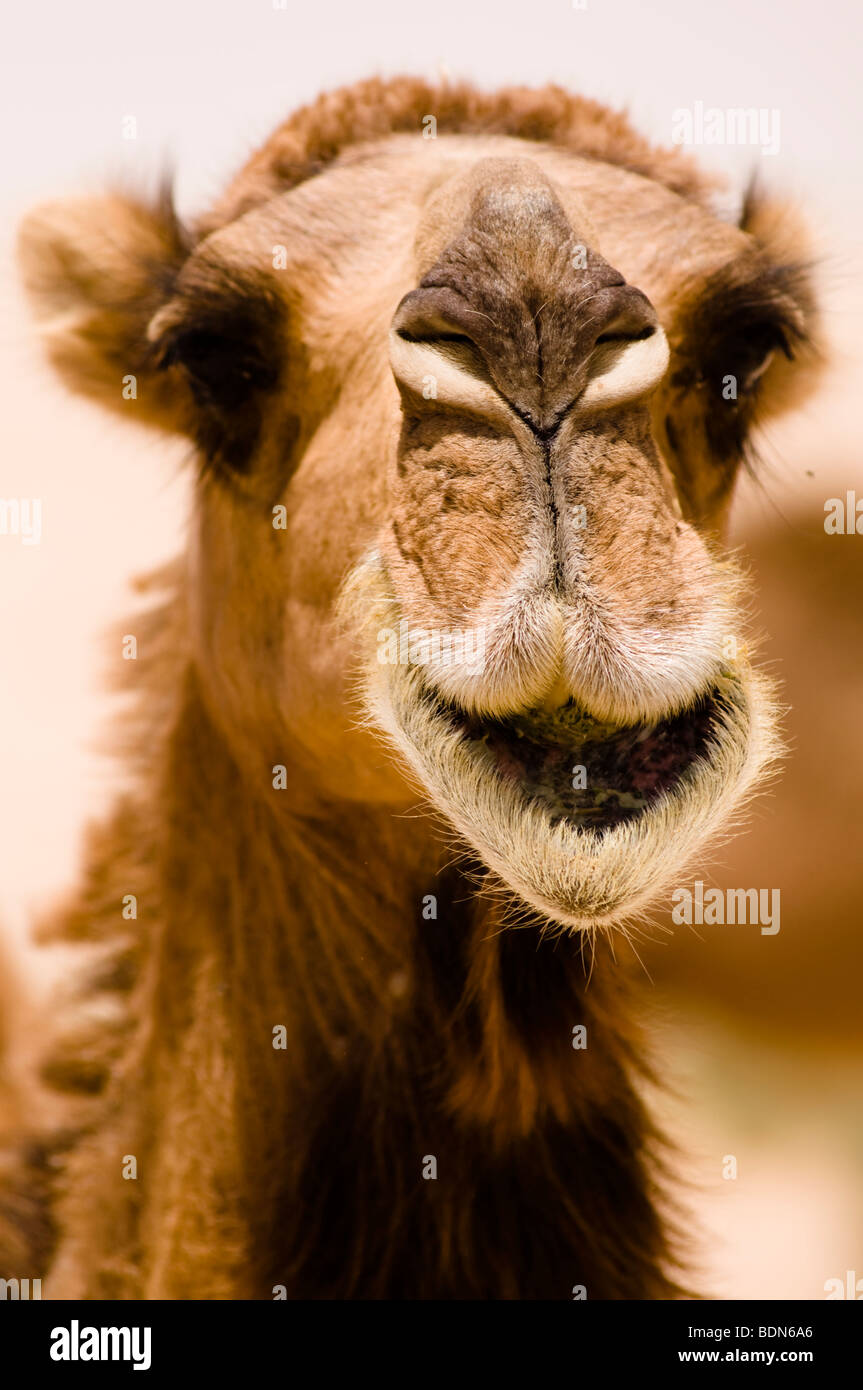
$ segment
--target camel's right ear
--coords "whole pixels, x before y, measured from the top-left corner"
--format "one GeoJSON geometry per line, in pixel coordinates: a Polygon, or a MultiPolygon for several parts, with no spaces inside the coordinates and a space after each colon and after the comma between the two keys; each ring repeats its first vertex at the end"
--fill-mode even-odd
{"type": "Polygon", "coordinates": [[[189,248],[167,192],[151,204],[122,194],[46,205],[27,216],[19,233],[19,257],[25,286],[40,324],[49,359],[70,388],[134,417],[166,429],[182,430],[188,411],[187,395],[172,373],[160,372],[146,329],[155,312],[168,300],[189,248]]]}

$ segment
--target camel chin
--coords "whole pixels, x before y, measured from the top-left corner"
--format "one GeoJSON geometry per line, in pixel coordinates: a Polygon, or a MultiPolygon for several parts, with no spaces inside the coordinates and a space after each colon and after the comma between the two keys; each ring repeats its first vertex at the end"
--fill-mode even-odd
{"type": "MultiPolygon", "coordinates": [[[[772,682],[741,660],[719,668],[711,689],[669,720],[625,726],[600,723],[571,702],[553,711],[540,707],[505,718],[471,714],[438,694],[422,664],[369,662],[362,681],[365,706],[372,722],[389,740],[422,788],[494,875],[547,924],[573,930],[611,928],[638,917],[678,878],[693,855],[720,831],[724,834],[756,785],[761,786],[780,750],[772,682]]],[[[396,630],[401,617],[396,602],[378,597],[374,623],[396,630]]]]}

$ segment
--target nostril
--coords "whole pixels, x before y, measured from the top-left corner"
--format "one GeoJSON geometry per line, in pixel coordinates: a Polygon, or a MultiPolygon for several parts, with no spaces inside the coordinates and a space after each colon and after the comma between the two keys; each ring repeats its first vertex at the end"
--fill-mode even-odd
{"type": "Polygon", "coordinates": [[[599,322],[588,340],[594,347],[612,344],[624,344],[646,340],[653,336],[658,326],[658,319],[650,302],[642,292],[631,286],[614,287],[609,295],[599,322]]]}
{"type": "Polygon", "coordinates": [[[600,345],[606,343],[637,341],[642,341],[652,336],[656,330],[654,325],[644,325],[641,330],[636,332],[608,331],[601,334],[595,339],[595,345],[600,345]]]}
{"type": "Polygon", "coordinates": [[[390,364],[403,401],[411,412],[431,412],[458,409],[470,416],[497,420],[503,429],[512,426],[510,409],[495,383],[486,357],[473,330],[473,321],[484,319],[459,294],[444,287],[422,287],[404,297],[398,306],[391,325],[389,340],[390,364]]]}
{"type": "Polygon", "coordinates": [[[447,342],[475,347],[475,343],[468,335],[456,332],[437,331],[427,327],[416,331],[402,327],[397,329],[398,335],[407,342],[419,342],[436,343],[447,342]]]}
{"type": "Polygon", "coordinates": [[[393,322],[393,329],[405,342],[438,344],[448,343],[476,349],[477,345],[472,319],[480,318],[457,292],[445,287],[433,287],[412,291],[399,303],[393,322]]]}
{"type": "Polygon", "coordinates": [[[592,347],[587,355],[586,366],[587,382],[576,402],[579,410],[607,409],[636,401],[646,395],[658,385],[668,367],[669,351],[666,337],[650,302],[639,292],[633,290],[630,302],[608,317],[592,335],[592,347]]]}

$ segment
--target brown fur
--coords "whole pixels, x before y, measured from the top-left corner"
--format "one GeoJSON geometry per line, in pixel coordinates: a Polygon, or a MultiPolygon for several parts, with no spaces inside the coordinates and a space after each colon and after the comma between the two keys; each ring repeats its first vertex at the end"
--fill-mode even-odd
{"type": "Polygon", "coordinates": [[[202,225],[211,227],[233,219],[265,199],[315,175],[349,149],[398,133],[417,134],[426,115],[434,115],[441,138],[459,134],[515,137],[572,151],[581,156],[614,164],[661,183],[685,197],[703,199],[712,187],[709,178],[680,150],[657,149],[635,131],[623,114],[611,112],[599,103],[551,85],[539,90],[514,86],[486,94],[463,82],[436,85],[414,77],[388,79],[372,78],[324,95],[291,115],[256,152],[202,225]]]}
{"type": "Polygon", "coordinates": [[[41,1075],[69,1100],[45,1138],[19,1133],[19,1151],[58,1171],[48,1218],[43,1178],[12,1168],[2,1262],[46,1280],[47,1297],[269,1298],[280,1284],[291,1298],[563,1298],[583,1284],[590,1298],[664,1298],[682,1293],[674,1238],[664,1210],[662,1149],[644,1104],[649,1074],[624,983],[596,929],[639,911],[675,866],[680,845],[723,825],[770,755],[769,698],[748,672],[719,666],[715,646],[737,583],[718,557],[716,540],[749,428],[769,401],[773,364],[738,418],[717,435],[716,372],[735,363],[737,318],[771,350],[784,332],[805,361],[815,321],[809,283],[758,239],[711,216],[706,183],[680,154],[653,150],[617,115],[555,89],[485,94],[402,79],[329,94],[282,125],[190,236],[168,210],[121,198],[33,215],[23,235],[22,259],[55,365],[76,388],[121,409],[118,378],[136,372],[141,419],[191,436],[201,459],[191,560],[151,581],[155,599],[129,670],[138,699],[126,746],[136,785],[92,838],[82,889],[48,935],[89,944],[93,965],[41,1075]],[[559,852],[562,833],[486,775],[479,755],[447,752],[453,737],[412,675],[366,692],[374,730],[356,723],[355,681],[370,656],[363,630],[384,612],[406,612],[433,627],[463,618],[484,594],[501,640],[496,682],[464,679],[456,700],[476,716],[506,719],[542,698],[553,711],[575,687],[597,727],[668,719],[721,687],[727,716],[713,781],[693,782],[688,799],[559,852]],[[619,376],[660,324],[670,344],[671,368],[613,410],[578,415],[601,358],[619,376]],[[507,587],[526,553],[544,576],[508,628],[507,587]],[[430,408],[411,376],[428,349],[452,395],[430,408]],[[567,508],[588,497],[597,521],[580,545],[566,528],[567,508]],[[566,866],[587,842],[599,851],[589,893],[566,866]],[[570,240],[588,244],[590,281],[568,285],[570,240]],[[464,335],[452,321],[465,305],[493,319],[494,331],[464,335]],[[438,118],[438,149],[418,147],[424,115],[438,118]],[[609,297],[600,323],[580,308],[597,291],[609,297]],[[493,838],[497,814],[511,839],[509,860],[493,838]],[[285,243],[288,268],[270,270],[272,245],[285,243]],[[137,895],[138,920],[121,919],[124,895],[137,895]],[[588,1050],[571,1048],[575,1025],[587,1026],[588,1050]],[[137,1157],[138,1180],[122,1179],[124,1155],[137,1157]],[[272,506],[284,502],[288,526],[273,530],[272,506]],[[286,767],[289,792],[273,787],[274,766],[286,767]],[[421,1176],[427,1155],[438,1159],[437,1181],[421,1176]],[[583,931],[596,962],[588,982],[583,931]],[[429,799],[417,809],[411,773],[429,799]],[[386,729],[402,760],[379,744],[386,729]]]}

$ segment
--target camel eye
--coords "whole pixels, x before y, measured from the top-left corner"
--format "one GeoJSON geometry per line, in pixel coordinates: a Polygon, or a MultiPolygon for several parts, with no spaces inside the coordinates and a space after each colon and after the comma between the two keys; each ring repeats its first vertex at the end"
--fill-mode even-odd
{"type": "Polygon", "coordinates": [[[739,391],[746,392],[753,390],[769,366],[777,351],[782,351],[789,360],[793,360],[793,354],[786,334],[778,324],[764,323],[749,330],[744,338],[738,339],[729,355],[729,368],[737,378],[739,391]]]}
{"type": "Polygon", "coordinates": [[[266,395],[279,379],[279,366],[272,339],[245,315],[234,315],[212,327],[206,320],[179,322],[158,342],[158,363],[161,368],[179,367],[186,378],[194,407],[190,428],[198,444],[205,467],[233,477],[250,471],[260,431],[266,395]]]}
{"type": "Polygon", "coordinates": [[[194,398],[199,405],[216,410],[231,411],[245,404],[251,395],[274,384],[277,373],[274,364],[251,344],[234,334],[200,329],[191,329],[175,337],[162,356],[162,366],[181,365],[187,373],[194,398]]]}

